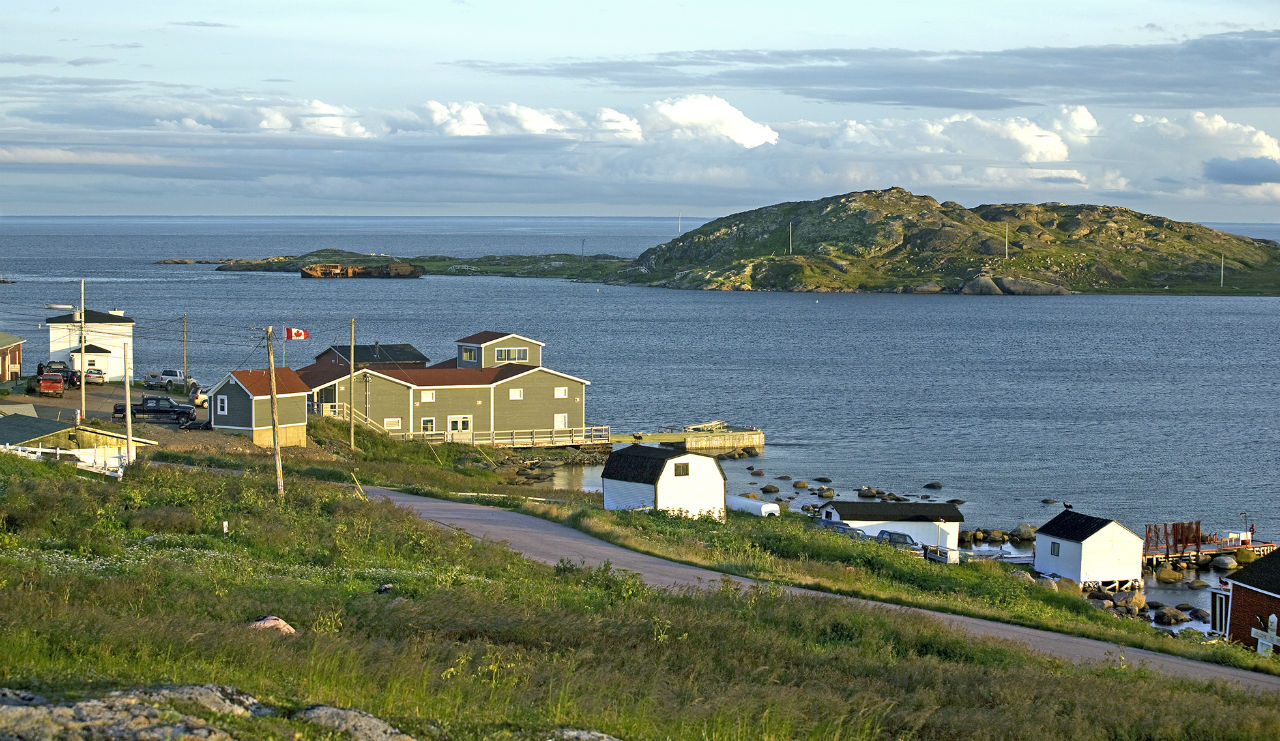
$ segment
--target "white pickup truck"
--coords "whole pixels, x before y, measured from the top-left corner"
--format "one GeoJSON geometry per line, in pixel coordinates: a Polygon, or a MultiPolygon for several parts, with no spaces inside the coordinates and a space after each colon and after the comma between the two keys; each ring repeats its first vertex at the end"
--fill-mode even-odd
{"type": "Polygon", "coordinates": [[[180,371],[171,369],[166,369],[161,371],[147,373],[144,379],[144,387],[150,389],[158,389],[162,388],[169,392],[173,392],[177,390],[185,390],[188,385],[195,384],[195,380],[189,376],[184,379],[180,371]]]}

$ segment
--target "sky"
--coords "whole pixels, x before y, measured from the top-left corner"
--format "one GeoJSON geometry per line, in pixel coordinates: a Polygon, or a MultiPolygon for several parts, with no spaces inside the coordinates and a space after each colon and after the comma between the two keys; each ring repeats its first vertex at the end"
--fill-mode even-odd
{"type": "Polygon", "coordinates": [[[133,2],[9,1],[0,20],[0,215],[452,215],[717,216],[771,204],[894,186],[968,206],[997,202],[1106,203],[1185,220],[1280,222],[1280,3],[1275,0],[1083,0],[1046,4],[999,0],[805,1],[510,2],[506,0],[133,2]]]}

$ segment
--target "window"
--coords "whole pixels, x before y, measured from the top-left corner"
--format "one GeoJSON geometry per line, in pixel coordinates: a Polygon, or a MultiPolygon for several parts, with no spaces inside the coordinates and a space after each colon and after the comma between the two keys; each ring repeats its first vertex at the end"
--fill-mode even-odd
{"type": "Polygon", "coordinates": [[[216,397],[216,414],[224,415],[228,413],[228,397],[224,395],[220,395],[216,397]]]}
{"type": "Polygon", "coordinates": [[[402,425],[402,418],[397,417],[395,418],[384,418],[383,420],[382,427],[386,430],[400,430],[402,425]]]}
{"type": "Polygon", "coordinates": [[[554,398],[561,399],[568,398],[568,387],[561,386],[563,387],[554,387],[554,398]]]}
{"type": "Polygon", "coordinates": [[[689,463],[685,462],[681,463],[679,462],[674,464],[674,476],[689,476],[689,463]]]}
{"type": "Polygon", "coordinates": [[[420,393],[420,402],[422,403],[435,402],[435,390],[422,390],[420,393]]]}
{"type": "Polygon", "coordinates": [[[509,400],[523,400],[523,388],[510,388],[509,391],[509,400]]]}
{"type": "Polygon", "coordinates": [[[475,362],[477,357],[477,349],[473,347],[462,347],[460,350],[460,360],[467,362],[475,362]]]}
{"type": "Polygon", "coordinates": [[[1050,554],[1055,557],[1060,555],[1060,543],[1055,541],[1051,541],[1050,548],[1050,554]]]}
{"type": "Polygon", "coordinates": [[[92,368],[96,367],[96,360],[94,359],[87,359],[86,362],[88,368],[92,368]]]}
{"type": "Polygon", "coordinates": [[[420,421],[420,431],[424,433],[431,433],[435,432],[434,418],[422,418],[420,421]]]}
{"type": "Polygon", "coordinates": [[[554,429],[569,429],[568,418],[568,414],[561,413],[561,414],[554,414],[553,425],[554,429]]]}
{"type": "Polygon", "coordinates": [[[497,362],[528,362],[528,348],[498,348],[496,351],[496,358],[497,362]]]}

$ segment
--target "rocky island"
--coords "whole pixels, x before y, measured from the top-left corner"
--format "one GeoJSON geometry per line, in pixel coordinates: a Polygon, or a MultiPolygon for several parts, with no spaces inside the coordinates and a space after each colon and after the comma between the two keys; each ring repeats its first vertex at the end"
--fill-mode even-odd
{"type": "Polygon", "coordinates": [[[983,205],[972,209],[894,188],[837,195],[815,201],[784,203],[720,218],[643,253],[632,265],[621,270],[611,282],[698,289],[837,292],[858,291],[994,294],[1147,293],[1170,291],[1189,293],[1280,293],[1280,243],[1227,234],[1193,223],[1178,222],[1118,207],[1053,203],[983,205]],[[1227,277],[1225,288],[1219,288],[1220,268],[1227,277]]]}
{"type": "Polygon", "coordinates": [[[1280,242],[1223,233],[1195,223],[1180,222],[1115,206],[1052,203],[980,205],[971,209],[951,201],[941,202],[897,188],[843,194],[813,201],[783,203],[719,218],[643,253],[635,261],[611,255],[508,255],[465,258],[442,256],[398,257],[322,249],[305,255],[222,261],[217,270],[295,272],[315,262],[372,269],[402,262],[427,275],[483,275],[549,278],[701,290],[936,293],[1040,295],[1095,293],[1280,294],[1280,242]]]}

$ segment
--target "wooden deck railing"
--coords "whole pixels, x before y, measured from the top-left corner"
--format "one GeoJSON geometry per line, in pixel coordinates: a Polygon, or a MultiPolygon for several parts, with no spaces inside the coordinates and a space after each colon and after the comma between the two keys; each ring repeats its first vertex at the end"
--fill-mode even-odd
{"type": "MultiPolygon", "coordinates": [[[[399,440],[420,440],[432,443],[455,442],[498,447],[546,447],[584,445],[606,445],[611,443],[611,431],[609,426],[591,425],[583,427],[554,429],[550,428],[495,431],[445,431],[417,432],[386,429],[365,415],[358,409],[354,409],[355,422],[399,440]]],[[[348,419],[348,406],[344,403],[312,403],[309,412],[314,415],[348,419]]]]}

